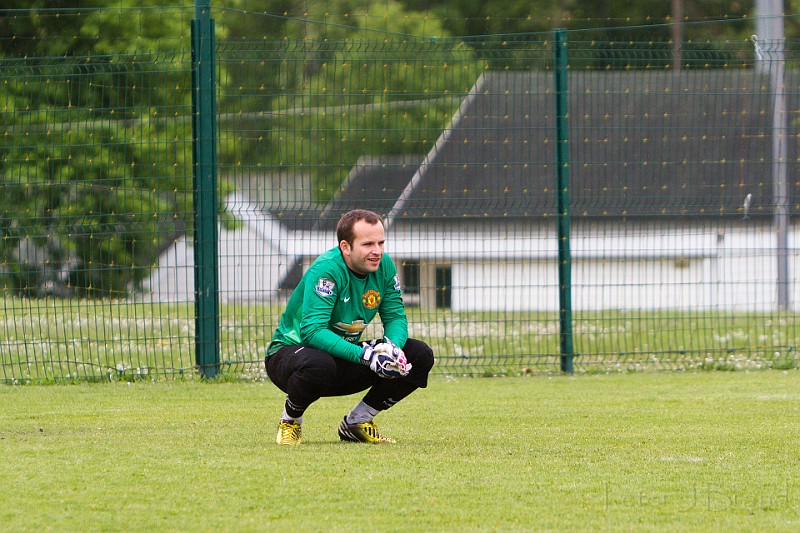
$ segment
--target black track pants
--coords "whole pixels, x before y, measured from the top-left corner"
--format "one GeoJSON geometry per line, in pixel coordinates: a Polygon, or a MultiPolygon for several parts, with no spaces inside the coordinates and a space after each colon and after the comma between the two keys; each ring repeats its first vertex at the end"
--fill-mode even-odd
{"type": "Polygon", "coordinates": [[[287,394],[287,411],[291,416],[300,417],[306,408],[321,397],[350,395],[369,389],[363,400],[369,406],[379,410],[387,409],[416,390],[427,386],[428,375],[434,363],[433,351],[425,342],[409,338],[402,348],[412,369],[407,377],[394,379],[384,379],[375,374],[368,366],[334,357],[324,351],[306,346],[294,346],[284,347],[265,359],[266,371],[271,381],[281,390],[287,394]]]}

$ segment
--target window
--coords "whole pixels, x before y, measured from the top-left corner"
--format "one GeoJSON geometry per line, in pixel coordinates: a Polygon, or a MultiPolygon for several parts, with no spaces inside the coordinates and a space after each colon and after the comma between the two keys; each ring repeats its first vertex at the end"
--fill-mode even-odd
{"type": "Polygon", "coordinates": [[[435,308],[451,308],[451,297],[452,289],[451,285],[452,281],[452,274],[451,267],[448,266],[444,267],[436,267],[435,272],[435,308]]]}
{"type": "Polygon", "coordinates": [[[419,261],[411,260],[402,261],[401,267],[403,288],[404,295],[419,295],[421,288],[421,270],[419,261]]]}

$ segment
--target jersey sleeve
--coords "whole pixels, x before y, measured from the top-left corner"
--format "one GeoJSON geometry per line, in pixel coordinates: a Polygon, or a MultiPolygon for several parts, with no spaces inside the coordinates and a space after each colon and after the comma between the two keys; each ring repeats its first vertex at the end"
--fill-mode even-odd
{"type": "Polygon", "coordinates": [[[299,330],[301,339],[304,344],[326,351],[333,356],[360,363],[361,347],[348,342],[332,331],[328,327],[339,292],[340,283],[332,273],[321,270],[314,270],[304,277],[304,296],[299,330]]]}
{"type": "Polygon", "coordinates": [[[397,345],[403,348],[408,338],[408,325],[402,295],[401,287],[398,275],[394,264],[391,260],[387,262],[387,266],[383,280],[384,284],[383,291],[383,297],[379,308],[379,312],[384,329],[384,336],[389,339],[397,345]]]}

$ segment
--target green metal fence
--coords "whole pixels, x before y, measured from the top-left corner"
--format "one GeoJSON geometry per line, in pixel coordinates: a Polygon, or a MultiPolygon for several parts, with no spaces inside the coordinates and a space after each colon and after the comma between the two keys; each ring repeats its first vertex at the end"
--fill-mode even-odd
{"type": "Polygon", "coordinates": [[[748,21],[730,22],[735,39],[689,40],[677,49],[663,26],[461,38],[430,38],[395,32],[305,25],[298,18],[216,9],[201,1],[196,8],[127,9],[0,11],[17,30],[4,38],[0,60],[0,281],[0,380],[7,382],[217,376],[264,379],[262,356],[288,295],[311,259],[335,244],[334,225],[343,210],[371,207],[387,218],[388,251],[399,265],[412,333],[434,346],[439,373],[477,373],[796,367],[800,297],[797,219],[800,208],[797,43],[754,37],[748,21]],[[150,35],[153,18],[171,24],[165,34],[150,35]]]}

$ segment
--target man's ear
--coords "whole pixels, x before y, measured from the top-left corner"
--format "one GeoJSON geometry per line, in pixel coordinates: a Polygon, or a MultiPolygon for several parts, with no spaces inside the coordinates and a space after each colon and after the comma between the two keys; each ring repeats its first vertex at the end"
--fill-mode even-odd
{"type": "Polygon", "coordinates": [[[350,244],[345,240],[341,240],[339,243],[339,247],[341,252],[346,255],[350,255],[349,254],[351,250],[350,244]]]}

